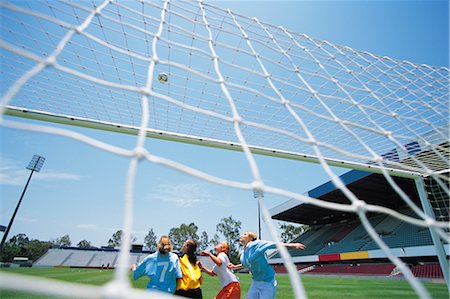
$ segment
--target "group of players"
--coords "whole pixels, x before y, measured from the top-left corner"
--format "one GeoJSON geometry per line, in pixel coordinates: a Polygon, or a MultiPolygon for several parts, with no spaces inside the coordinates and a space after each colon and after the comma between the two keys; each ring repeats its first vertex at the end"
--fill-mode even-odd
{"type": "MultiPolygon", "coordinates": [[[[212,269],[203,266],[197,259],[197,243],[193,240],[187,240],[182,247],[180,257],[172,252],[172,246],[170,240],[167,236],[162,236],[158,243],[156,252],[147,256],[139,265],[131,265],[134,280],[145,275],[151,278],[146,288],[190,298],[203,298],[201,289],[202,279],[202,272],[218,277],[221,283],[221,289],[215,298],[220,299],[224,298],[239,299],[241,295],[241,291],[239,281],[232,271],[247,268],[252,275],[252,283],[247,293],[246,299],[271,299],[276,297],[276,286],[275,273],[273,269],[268,263],[265,251],[276,248],[276,242],[258,240],[255,233],[247,231],[238,239],[244,248],[240,258],[241,263],[237,265],[232,264],[227,256],[229,248],[227,242],[221,242],[215,246],[216,255],[204,250],[199,255],[210,257],[214,264],[212,269]]],[[[281,243],[281,245],[295,249],[305,249],[304,245],[300,243],[281,243]]]]}

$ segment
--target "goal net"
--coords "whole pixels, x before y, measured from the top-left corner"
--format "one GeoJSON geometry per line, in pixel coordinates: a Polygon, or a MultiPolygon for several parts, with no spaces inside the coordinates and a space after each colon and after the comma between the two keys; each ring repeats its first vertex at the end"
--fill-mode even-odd
{"type": "MultiPolygon", "coordinates": [[[[307,36],[200,1],[1,1],[1,10],[1,126],[57,135],[91,145],[105,151],[129,158],[129,171],[125,174],[127,185],[124,200],[122,245],[113,282],[99,288],[0,274],[0,287],[64,296],[91,297],[144,297],[149,294],[131,289],[128,278],[133,199],[137,162],[141,160],[165,166],[216,184],[267,194],[272,194],[331,209],[356,213],[370,236],[400,270],[421,298],[429,298],[428,292],[376,233],[367,218],[369,212],[383,213],[415,225],[430,228],[437,248],[448,242],[448,204],[443,207],[438,219],[424,208],[417,206],[392,178],[398,176],[415,180],[423,205],[429,203],[427,193],[432,191],[441,203],[448,200],[449,138],[449,69],[411,63],[356,50],[307,36]],[[243,151],[253,178],[250,182],[230,181],[150,153],[145,146],[146,137],[150,137],[243,151]],[[254,154],[319,163],[333,182],[349,200],[350,204],[330,203],[267,184],[258,169],[254,154]],[[408,216],[388,208],[366,203],[354,195],[338,177],[330,166],[344,167],[382,174],[392,187],[416,215],[408,216]],[[66,128],[54,127],[53,123],[73,125],[136,135],[136,147],[128,149],[104,143],[66,128]],[[21,118],[4,117],[13,116],[46,121],[38,124],[21,122],[21,118]]],[[[288,270],[296,298],[306,297],[302,283],[287,251],[279,246],[279,250],[288,270]]],[[[261,209],[273,239],[279,240],[262,196],[261,209]]]]}

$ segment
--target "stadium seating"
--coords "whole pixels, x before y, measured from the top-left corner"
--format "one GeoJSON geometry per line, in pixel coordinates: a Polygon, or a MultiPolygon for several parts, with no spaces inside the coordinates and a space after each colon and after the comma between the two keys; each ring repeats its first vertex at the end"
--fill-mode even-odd
{"type": "Polygon", "coordinates": [[[335,234],[330,238],[330,241],[338,242],[342,240],[345,237],[359,225],[359,222],[355,221],[354,222],[344,225],[343,224],[341,228],[336,230],[335,234]]]}
{"type": "MultiPolygon", "coordinates": [[[[388,217],[389,221],[388,226],[385,220],[377,226],[375,228],[380,235],[384,242],[391,248],[407,247],[432,245],[433,243],[428,228],[422,228],[411,224],[406,222],[391,221],[392,217],[388,217]],[[395,222],[399,222],[396,225],[395,222]]],[[[374,242],[370,241],[361,248],[361,250],[369,250],[378,249],[378,245],[374,242]]],[[[411,216],[413,216],[411,211],[401,211],[401,213],[411,216]]]]}
{"type": "Polygon", "coordinates": [[[437,263],[430,263],[426,264],[422,264],[416,265],[411,268],[412,273],[417,277],[424,278],[433,278],[444,279],[443,274],[439,264],[437,263]]]}
{"type": "Polygon", "coordinates": [[[368,241],[365,239],[359,239],[361,240],[356,240],[352,242],[343,242],[331,244],[317,252],[317,254],[324,254],[337,253],[350,252],[357,251],[357,248],[360,248],[364,246],[368,241]]]}
{"type": "Polygon", "coordinates": [[[61,264],[61,266],[71,266],[82,267],[88,265],[94,256],[95,253],[91,251],[86,251],[76,250],[70,254],[61,264]]]}
{"type": "MultiPolygon", "coordinates": [[[[292,241],[306,244],[307,248],[302,251],[289,250],[292,256],[302,256],[352,252],[374,250],[379,249],[377,244],[368,236],[366,231],[362,224],[358,221],[351,221],[353,222],[335,223],[330,225],[320,226],[314,226],[304,234],[292,241]]],[[[384,242],[391,248],[422,246],[432,245],[431,236],[427,228],[421,228],[385,215],[377,215],[369,218],[370,223],[378,233],[384,242]]],[[[412,211],[402,210],[401,213],[408,215],[412,215],[412,211]]],[[[273,258],[280,257],[276,253],[273,258]]]]}
{"type": "MultiPolygon", "coordinates": [[[[316,253],[319,254],[339,253],[346,252],[352,252],[359,251],[366,244],[370,241],[364,228],[359,221],[355,221],[345,225],[350,231],[340,240],[328,243],[326,247],[316,253]]],[[[372,225],[375,226],[383,220],[386,216],[375,216],[369,220],[372,225]]],[[[340,233],[343,228],[334,226],[336,230],[336,234],[340,233]]]]}
{"type": "Polygon", "coordinates": [[[115,265],[117,259],[118,253],[119,252],[111,252],[105,251],[107,252],[99,252],[95,254],[94,258],[93,258],[88,266],[91,267],[104,267],[113,268],[115,265]]]}
{"type": "Polygon", "coordinates": [[[57,249],[49,249],[46,254],[45,254],[40,258],[32,265],[37,266],[59,266],[63,264],[67,259],[69,259],[71,254],[73,254],[73,250],[57,249]]]}
{"type": "MultiPolygon", "coordinates": [[[[358,222],[349,223],[345,222],[346,223],[338,223],[336,224],[318,227],[313,227],[307,232],[304,235],[308,234],[306,238],[303,235],[292,241],[295,242],[299,242],[303,243],[307,245],[306,249],[301,251],[290,250],[290,254],[293,256],[300,256],[313,255],[318,253],[331,247],[332,243],[338,242],[342,238],[349,234],[354,228],[358,226],[358,222]]],[[[333,250],[332,252],[337,252],[333,250]]]]}
{"type": "Polygon", "coordinates": [[[307,272],[307,274],[323,274],[346,275],[353,275],[376,276],[389,276],[395,266],[391,264],[342,264],[340,265],[324,265],[316,267],[312,270],[307,272]]]}
{"type": "MultiPolygon", "coordinates": [[[[343,221],[320,226],[312,226],[308,231],[291,242],[302,242],[307,246],[305,250],[299,251],[290,250],[292,257],[297,258],[297,269],[303,274],[311,274],[361,276],[377,276],[390,277],[403,276],[393,264],[386,264],[385,257],[377,245],[368,234],[366,230],[360,222],[356,221],[343,221]]],[[[399,220],[390,216],[379,215],[369,215],[369,221],[379,236],[390,248],[397,249],[396,253],[409,258],[415,265],[410,268],[415,277],[430,279],[443,279],[442,271],[439,264],[430,262],[428,252],[432,250],[433,242],[428,228],[416,226],[404,221],[399,220]]],[[[275,263],[274,268],[277,273],[286,273],[286,268],[279,264],[279,253],[275,252],[270,258],[275,263]]],[[[408,209],[400,209],[399,212],[412,217],[416,217],[414,212],[408,209]]]]}
{"type": "MultiPolygon", "coordinates": [[[[76,267],[114,268],[118,255],[118,250],[87,249],[71,248],[53,248],[48,250],[46,254],[45,254],[34,263],[33,266],[53,266],[76,267]]],[[[130,252],[130,264],[133,263],[137,264],[145,258],[148,254],[148,252],[130,252]]]]}
{"type": "MultiPolygon", "coordinates": [[[[105,250],[101,249],[83,249],[71,247],[69,248],[54,248],[50,249],[32,265],[36,267],[50,267],[54,266],[71,267],[114,268],[119,254],[118,250],[112,249],[105,250]]],[[[149,253],[148,251],[140,252],[135,251],[130,253],[130,264],[134,263],[139,264],[149,253]]],[[[205,259],[205,265],[211,259],[209,258],[205,259]]]]}

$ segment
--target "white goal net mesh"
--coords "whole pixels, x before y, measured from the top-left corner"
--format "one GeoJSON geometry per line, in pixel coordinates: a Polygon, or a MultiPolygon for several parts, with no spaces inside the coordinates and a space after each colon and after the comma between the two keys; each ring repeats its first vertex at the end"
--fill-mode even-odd
{"type": "MultiPolygon", "coordinates": [[[[402,273],[421,298],[429,298],[428,292],[399,258],[395,257],[379,237],[367,219],[367,212],[384,213],[419,226],[429,227],[448,244],[448,221],[427,216],[393,180],[392,175],[419,180],[423,177],[431,180],[439,198],[449,199],[448,176],[443,174],[449,167],[449,68],[415,64],[336,45],[234,13],[202,1],[64,1],[1,1],[1,126],[58,135],[80,141],[130,159],[125,200],[122,248],[114,280],[106,286],[98,288],[52,282],[48,284],[38,280],[1,274],[0,287],[40,292],[62,296],[73,296],[75,287],[77,297],[95,298],[100,297],[117,298],[146,296],[131,288],[128,281],[128,261],[136,164],[140,159],[166,166],[216,184],[274,194],[332,209],[357,213],[368,233],[402,273]],[[333,182],[350,199],[351,205],[325,202],[266,184],[253,157],[255,153],[320,163],[333,182]],[[253,178],[253,182],[235,182],[211,175],[150,153],[145,148],[146,136],[244,151],[253,178]],[[406,216],[387,208],[368,204],[355,197],[329,166],[339,166],[381,173],[405,202],[416,212],[417,217],[406,216]],[[132,149],[119,148],[66,129],[53,128],[51,123],[28,124],[2,115],[18,116],[53,122],[137,134],[136,147],[132,149]],[[167,75],[167,82],[158,82],[159,74],[167,75]]],[[[306,297],[301,281],[286,250],[279,247],[288,269],[296,298],[306,297]]],[[[274,239],[277,235],[261,197],[263,215],[274,239]]],[[[442,208],[448,220],[448,204],[442,208]]]]}

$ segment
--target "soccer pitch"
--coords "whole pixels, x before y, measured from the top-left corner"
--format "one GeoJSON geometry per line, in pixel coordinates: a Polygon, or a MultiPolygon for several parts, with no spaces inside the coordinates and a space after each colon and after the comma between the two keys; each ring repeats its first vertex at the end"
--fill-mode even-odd
{"type": "MultiPolygon", "coordinates": [[[[417,298],[417,296],[408,283],[402,280],[375,279],[359,278],[342,278],[330,277],[304,276],[302,280],[309,298],[331,299],[348,298],[417,298]]],[[[110,270],[84,269],[63,268],[4,268],[0,271],[50,278],[65,281],[94,285],[102,285],[111,280],[114,272],[110,270]]],[[[215,298],[214,297],[220,288],[220,284],[217,278],[204,275],[204,281],[202,287],[203,294],[205,299],[215,298]]],[[[277,298],[294,298],[293,292],[291,288],[288,275],[277,275],[278,286],[277,291],[277,298]]],[[[433,298],[450,298],[445,284],[425,283],[425,286],[428,290],[433,298]]],[[[0,298],[54,298],[49,296],[36,295],[0,290],[0,298]]],[[[239,274],[242,291],[242,297],[244,299],[251,282],[251,276],[246,274],[239,274]]],[[[142,278],[137,281],[132,282],[134,287],[144,289],[147,283],[146,278],[142,278]]]]}

